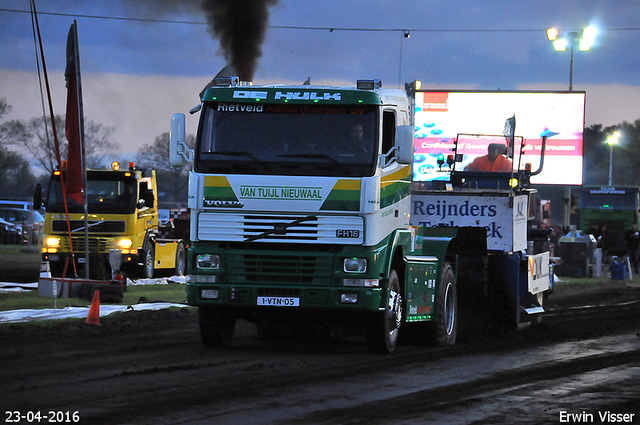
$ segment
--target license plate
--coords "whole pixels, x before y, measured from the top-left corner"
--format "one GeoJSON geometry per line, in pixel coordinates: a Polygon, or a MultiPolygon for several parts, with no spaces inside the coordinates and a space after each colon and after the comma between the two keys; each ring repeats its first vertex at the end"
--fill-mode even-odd
{"type": "Polygon", "coordinates": [[[299,298],[295,297],[266,297],[262,296],[257,298],[257,305],[264,306],[287,307],[295,307],[299,306],[299,298]]]}

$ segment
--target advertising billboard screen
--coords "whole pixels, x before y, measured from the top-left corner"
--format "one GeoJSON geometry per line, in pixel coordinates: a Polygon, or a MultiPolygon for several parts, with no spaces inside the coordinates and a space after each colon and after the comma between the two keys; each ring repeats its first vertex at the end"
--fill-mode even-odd
{"type": "MultiPolygon", "coordinates": [[[[414,181],[449,180],[449,168],[438,164],[437,159],[453,154],[455,139],[459,133],[497,135],[504,134],[506,120],[515,116],[515,137],[524,140],[524,148],[515,153],[522,152],[522,158],[514,158],[514,163],[531,164],[534,171],[538,169],[543,135],[547,136],[543,171],[530,179],[533,184],[582,185],[583,174],[583,136],[586,92],[461,91],[417,91],[415,96],[414,144],[414,181]]],[[[477,157],[487,153],[478,151],[476,155],[464,155],[465,164],[455,163],[455,170],[462,170],[477,157]]]]}

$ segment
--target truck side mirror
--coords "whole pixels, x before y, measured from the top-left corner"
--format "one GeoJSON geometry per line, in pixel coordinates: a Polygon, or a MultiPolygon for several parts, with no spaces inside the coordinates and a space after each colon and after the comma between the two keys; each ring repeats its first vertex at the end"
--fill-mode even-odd
{"type": "Polygon", "coordinates": [[[186,136],[185,115],[181,113],[176,113],[171,117],[170,136],[170,165],[174,167],[182,167],[187,161],[191,161],[193,151],[188,148],[185,141],[186,136]]]}
{"type": "Polygon", "coordinates": [[[155,198],[153,190],[148,189],[146,183],[142,182],[139,185],[139,198],[136,205],[137,208],[140,209],[147,207],[152,209],[155,203],[155,198]]]}
{"type": "Polygon", "coordinates": [[[413,138],[414,134],[413,127],[409,125],[401,125],[397,127],[396,134],[396,139],[395,144],[398,148],[398,163],[403,164],[411,164],[413,160],[414,148],[414,142],[413,138]]]}
{"type": "Polygon", "coordinates": [[[33,210],[39,210],[42,206],[43,203],[42,198],[42,187],[41,183],[36,183],[34,188],[33,203],[33,210]]]}
{"type": "Polygon", "coordinates": [[[152,191],[148,191],[150,192],[145,196],[145,202],[148,207],[151,208],[154,206],[155,202],[155,197],[153,192],[152,191]]]}
{"type": "Polygon", "coordinates": [[[145,193],[137,202],[136,207],[138,209],[142,209],[146,207],[151,208],[154,206],[155,198],[153,193],[149,191],[149,192],[145,193]]]}

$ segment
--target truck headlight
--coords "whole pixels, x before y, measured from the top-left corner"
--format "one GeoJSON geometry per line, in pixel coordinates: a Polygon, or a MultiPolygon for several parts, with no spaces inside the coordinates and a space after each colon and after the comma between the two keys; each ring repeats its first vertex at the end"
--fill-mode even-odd
{"type": "Polygon", "coordinates": [[[196,258],[196,267],[199,269],[219,269],[219,265],[220,261],[219,255],[213,254],[198,254],[196,258]]]}
{"type": "Polygon", "coordinates": [[[367,259],[363,258],[358,258],[355,257],[351,258],[344,258],[344,271],[350,273],[365,273],[367,269],[367,259]]]}
{"type": "Polygon", "coordinates": [[[116,244],[118,249],[127,249],[131,248],[132,244],[132,243],[131,239],[127,238],[120,238],[122,239],[118,239],[117,244],[116,244]]]}
{"type": "Polygon", "coordinates": [[[47,248],[58,248],[60,245],[60,238],[58,237],[47,237],[45,240],[45,244],[47,248]]]}

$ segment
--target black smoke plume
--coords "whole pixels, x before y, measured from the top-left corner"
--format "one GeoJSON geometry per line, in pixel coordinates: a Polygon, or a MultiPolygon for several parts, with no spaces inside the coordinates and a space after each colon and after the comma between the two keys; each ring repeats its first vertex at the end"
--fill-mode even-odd
{"type": "Polygon", "coordinates": [[[207,18],[209,32],[220,42],[225,59],[237,72],[242,81],[252,81],[257,66],[258,60],[262,55],[262,47],[269,21],[269,7],[277,4],[278,0],[203,0],[202,6],[207,18]]]}

